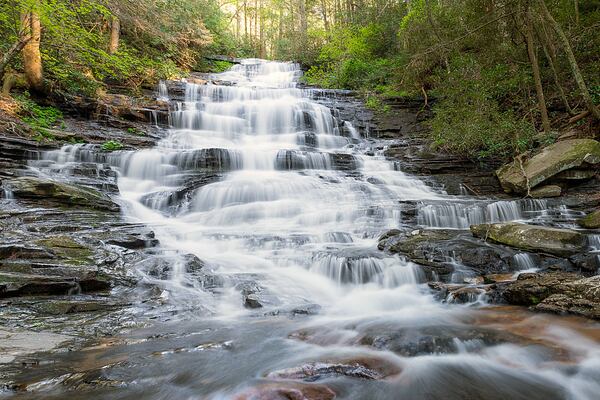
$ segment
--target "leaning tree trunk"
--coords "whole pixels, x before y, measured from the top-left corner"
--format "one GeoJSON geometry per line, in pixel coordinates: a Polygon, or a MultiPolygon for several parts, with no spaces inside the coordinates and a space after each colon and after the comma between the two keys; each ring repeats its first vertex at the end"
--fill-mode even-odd
{"type": "Polygon", "coordinates": [[[539,108],[542,120],[542,125],[545,132],[549,132],[551,128],[550,126],[541,79],[540,71],[533,40],[533,34],[532,19],[529,7],[526,14],[526,41],[528,54],[532,68],[536,92],[538,100],[539,108]]]}
{"type": "Polygon", "coordinates": [[[23,34],[22,39],[29,37],[22,49],[23,59],[23,64],[25,75],[31,90],[39,94],[43,94],[45,90],[43,78],[43,73],[40,49],[41,35],[41,26],[39,16],[33,12],[24,12],[21,17],[21,21],[23,29],[23,34]]]}
{"type": "Polygon", "coordinates": [[[16,41],[0,59],[0,82],[2,82],[8,65],[18,53],[22,51],[25,46],[32,37],[28,35],[23,35],[16,41]]]}
{"type": "Polygon", "coordinates": [[[111,22],[110,26],[111,30],[110,32],[109,53],[113,54],[117,52],[119,46],[120,34],[120,23],[119,19],[115,16],[113,16],[111,22]]]}
{"type": "Polygon", "coordinates": [[[588,110],[596,120],[600,120],[600,110],[594,104],[586,85],[576,60],[571,46],[567,37],[559,25],[554,19],[547,8],[543,0],[538,0],[538,3],[543,14],[557,35],[567,56],[570,67],[581,94],[588,110]]]}

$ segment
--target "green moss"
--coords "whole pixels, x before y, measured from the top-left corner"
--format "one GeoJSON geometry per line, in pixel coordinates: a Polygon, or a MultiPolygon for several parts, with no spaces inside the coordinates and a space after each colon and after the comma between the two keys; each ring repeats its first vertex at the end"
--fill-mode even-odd
{"type": "Polygon", "coordinates": [[[36,243],[49,249],[54,253],[59,256],[67,259],[67,262],[71,264],[78,265],[87,264],[91,262],[91,258],[93,255],[93,251],[77,242],[73,239],[67,236],[61,236],[63,235],[41,240],[36,242],[36,243]]]}

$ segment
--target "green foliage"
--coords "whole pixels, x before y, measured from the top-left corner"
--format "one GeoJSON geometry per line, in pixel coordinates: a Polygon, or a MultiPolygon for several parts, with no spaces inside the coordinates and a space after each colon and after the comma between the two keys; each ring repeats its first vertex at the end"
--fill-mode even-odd
{"type": "Polygon", "coordinates": [[[143,131],[141,131],[134,127],[129,127],[128,129],[127,127],[127,132],[130,134],[134,135],[143,136],[145,135],[143,131]]]}
{"type": "Polygon", "coordinates": [[[42,106],[36,103],[29,97],[28,93],[23,94],[15,97],[20,107],[23,121],[35,128],[40,128],[39,131],[45,131],[46,128],[50,128],[56,126],[59,121],[63,118],[62,112],[53,106],[42,106]]]}
{"type": "Polygon", "coordinates": [[[482,67],[473,56],[458,56],[451,64],[450,73],[441,70],[436,77],[438,83],[436,93],[442,98],[434,107],[434,117],[431,122],[432,132],[432,141],[434,147],[475,159],[484,159],[490,157],[502,158],[525,151],[534,143],[535,129],[530,122],[517,118],[515,113],[500,106],[499,99],[503,99],[508,93],[515,90],[521,82],[516,74],[510,75],[507,70],[493,66],[489,69],[482,67]]]}
{"type": "Polygon", "coordinates": [[[107,141],[101,145],[101,149],[104,151],[112,152],[113,151],[121,150],[125,147],[124,146],[121,142],[112,140],[108,140],[110,141],[107,141]]]}

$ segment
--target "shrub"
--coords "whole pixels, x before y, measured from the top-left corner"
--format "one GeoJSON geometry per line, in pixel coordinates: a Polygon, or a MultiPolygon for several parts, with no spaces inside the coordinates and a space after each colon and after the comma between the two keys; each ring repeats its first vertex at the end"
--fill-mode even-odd
{"type": "Polygon", "coordinates": [[[103,143],[101,147],[103,151],[115,151],[120,150],[124,148],[123,144],[118,141],[110,140],[104,143],[103,143]]]}

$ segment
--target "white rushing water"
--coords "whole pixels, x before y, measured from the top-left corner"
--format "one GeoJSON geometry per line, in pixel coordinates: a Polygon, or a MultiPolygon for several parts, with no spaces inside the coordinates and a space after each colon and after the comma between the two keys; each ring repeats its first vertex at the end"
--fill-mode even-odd
{"type": "MultiPolygon", "coordinates": [[[[473,335],[474,327],[464,323],[470,312],[466,307],[444,305],[433,298],[415,264],[376,250],[376,240],[381,233],[401,225],[400,201],[422,201],[417,213],[419,225],[463,229],[474,223],[531,219],[543,215],[547,205],[541,201],[466,203],[436,193],[421,181],[398,171],[381,154],[366,155],[357,144],[365,141],[351,123],[334,118],[331,109],[311,100],[310,91],[295,87],[301,72],[296,64],[248,60],[215,77],[231,85],[185,84],[185,99],[175,105],[170,118],[173,127],[155,149],[97,155],[89,145],[72,145],[45,157],[56,162],[91,161],[108,163],[118,169],[120,194],[127,202],[126,217],[151,226],[164,247],[178,253],[193,253],[207,263],[205,269],[225,281],[221,290],[210,292],[187,276],[185,263],[177,261],[167,282],[145,277],[162,286],[164,299],[175,304],[199,304],[187,318],[213,318],[238,331],[235,357],[202,352],[184,362],[153,359],[157,369],[142,361],[143,371],[132,366],[118,377],[143,375],[162,386],[155,393],[149,388],[143,398],[242,398],[234,394],[273,369],[292,367],[308,360],[380,356],[400,367],[401,375],[378,386],[347,380],[348,391],[339,398],[372,399],[413,398],[450,399],[475,398],[498,399],[592,399],[600,392],[598,345],[567,328],[535,328],[536,341],[497,340],[486,330],[473,335]],[[417,356],[398,352],[369,350],[357,345],[362,334],[374,331],[383,335],[372,343],[405,342],[409,353],[433,338],[433,344],[417,356]],[[273,322],[259,317],[314,304],[320,305],[320,313],[301,322],[273,322]],[[260,314],[244,306],[239,284],[248,282],[259,287],[260,314]],[[545,342],[573,351],[577,358],[569,368],[558,366],[545,342]],[[295,328],[314,332],[316,345],[285,339],[295,328]],[[185,378],[166,380],[165,376],[176,376],[179,370],[185,378]]],[[[536,267],[528,254],[518,254],[514,260],[523,271],[536,267]]],[[[171,98],[164,83],[158,92],[161,99],[171,98]]],[[[226,331],[212,340],[227,340],[226,331]]]]}

